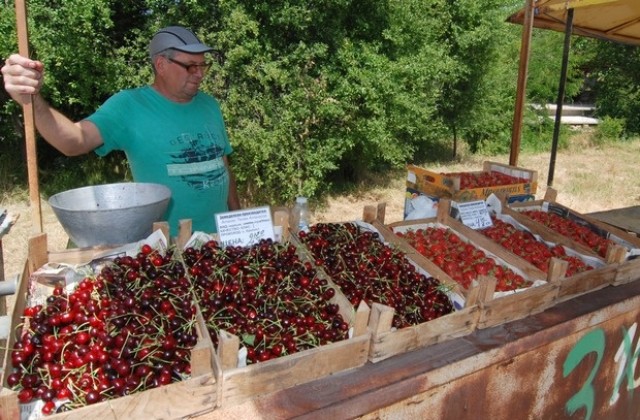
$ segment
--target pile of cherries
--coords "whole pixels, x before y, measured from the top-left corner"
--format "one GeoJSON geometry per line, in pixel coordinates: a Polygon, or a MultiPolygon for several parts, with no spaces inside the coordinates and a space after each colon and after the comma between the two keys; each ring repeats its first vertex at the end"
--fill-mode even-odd
{"type": "Polygon", "coordinates": [[[224,330],[239,337],[243,346],[247,348],[247,364],[265,361],[311,348],[347,339],[350,326],[341,315],[339,306],[333,298],[336,292],[326,279],[321,277],[311,262],[303,260],[298,254],[295,245],[275,243],[268,238],[251,247],[219,247],[217,241],[210,241],[198,247],[188,247],[182,255],[193,281],[195,294],[214,345],[218,346],[219,331],[224,330]]]}
{"type": "Polygon", "coordinates": [[[191,295],[191,286],[182,263],[172,257],[172,250],[162,255],[146,244],[136,256],[120,256],[106,263],[95,276],[84,277],[71,293],[60,286],[55,287],[44,305],[26,306],[20,335],[11,351],[12,372],[8,372],[7,384],[18,393],[19,402],[27,403],[40,398],[44,404],[42,410],[44,414],[68,410],[176,382],[190,377],[190,350],[197,344],[198,336],[195,328],[196,308],[191,295]]]}
{"type": "Polygon", "coordinates": [[[363,300],[369,305],[375,302],[394,308],[393,327],[402,328],[422,323],[452,312],[453,307],[446,293],[446,288],[437,280],[419,272],[402,251],[388,246],[381,239],[378,232],[369,231],[354,223],[319,223],[312,226],[309,232],[300,232],[299,237],[315,259],[315,264],[323,268],[355,307],[363,300]]]}
{"type": "Polygon", "coordinates": [[[488,275],[493,276],[497,279],[496,291],[509,291],[530,286],[532,282],[527,280],[507,266],[501,264],[471,243],[463,241],[455,232],[448,228],[437,226],[428,226],[424,228],[395,233],[400,237],[404,238],[410,245],[440,268],[454,280],[466,289],[470,288],[480,275],[488,275]]]}

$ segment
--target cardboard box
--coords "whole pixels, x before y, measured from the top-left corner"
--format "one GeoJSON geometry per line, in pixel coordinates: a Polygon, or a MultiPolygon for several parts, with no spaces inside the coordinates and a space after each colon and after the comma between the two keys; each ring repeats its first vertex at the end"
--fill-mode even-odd
{"type": "Polygon", "coordinates": [[[484,161],[483,170],[470,172],[477,175],[495,172],[523,180],[525,182],[516,182],[512,184],[462,189],[461,184],[461,173],[445,174],[428,170],[414,165],[407,165],[408,173],[406,183],[406,192],[404,217],[411,219],[432,217],[428,210],[429,206],[443,198],[449,199],[453,201],[463,201],[484,200],[492,194],[508,195],[508,202],[518,202],[534,200],[537,189],[537,171],[530,170],[522,168],[488,161],[484,161]],[[413,211],[419,213],[419,217],[410,216],[413,211]],[[424,200],[421,196],[425,197],[429,200],[424,200]]]}

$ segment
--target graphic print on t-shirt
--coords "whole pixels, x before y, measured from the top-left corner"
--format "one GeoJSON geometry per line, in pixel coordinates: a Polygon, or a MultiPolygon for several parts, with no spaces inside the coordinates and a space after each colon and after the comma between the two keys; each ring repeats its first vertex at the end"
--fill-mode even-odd
{"type": "Polygon", "coordinates": [[[169,176],[179,176],[187,185],[197,190],[204,190],[224,183],[227,179],[227,173],[224,166],[223,158],[224,150],[213,141],[211,141],[211,133],[193,138],[189,133],[183,133],[180,137],[179,143],[183,145],[182,149],[177,153],[171,155],[173,163],[167,165],[167,171],[169,176]]]}

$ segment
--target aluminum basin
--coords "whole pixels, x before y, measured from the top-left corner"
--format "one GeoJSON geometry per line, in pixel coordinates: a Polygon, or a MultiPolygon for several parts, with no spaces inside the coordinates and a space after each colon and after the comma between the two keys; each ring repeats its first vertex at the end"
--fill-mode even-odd
{"type": "Polygon", "coordinates": [[[139,183],[129,182],[90,186],[70,190],[53,195],[48,201],[59,221],[72,242],[76,247],[88,247],[100,245],[118,245],[139,241],[152,233],[153,222],[162,221],[172,193],[166,186],[152,183],[139,183]]]}

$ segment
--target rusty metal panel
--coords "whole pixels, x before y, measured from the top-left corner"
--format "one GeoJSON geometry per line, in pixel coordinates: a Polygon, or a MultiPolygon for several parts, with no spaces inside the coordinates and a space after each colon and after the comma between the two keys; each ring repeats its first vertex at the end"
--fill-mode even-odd
{"type": "MultiPolygon", "coordinates": [[[[479,365],[487,365],[478,370],[394,404],[361,417],[367,419],[431,418],[437,419],[640,419],[640,395],[634,391],[640,384],[637,361],[640,350],[640,333],[637,327],[640,320],[640,300],[636,297],[616,305],[605,307],[600,310],[541,331],[531,336],[526,336],[499,349],[475,356],[479,365]]],[[[446,367],[451,370],[456,370],[458,362],[446,367]]]]}

